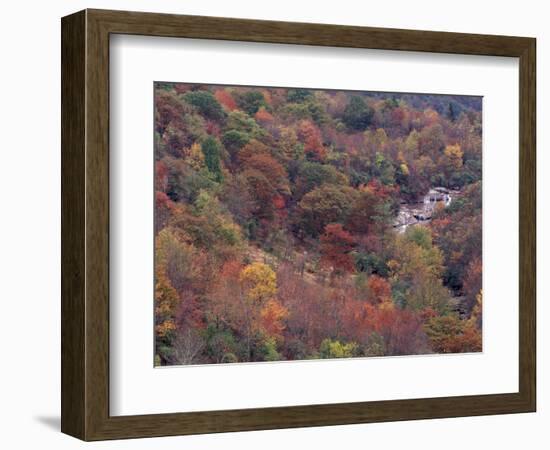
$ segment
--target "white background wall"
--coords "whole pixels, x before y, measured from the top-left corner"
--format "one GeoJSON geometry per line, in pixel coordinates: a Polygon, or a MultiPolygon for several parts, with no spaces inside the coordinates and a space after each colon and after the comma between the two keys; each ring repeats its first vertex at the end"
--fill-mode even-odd
{"type": "Polygon", "coordinates": [[[0,337],[2,360],[0,375],[0,445],[5,449],[28,448],[75,449],[86,445],[59,432],[60,396],[60,91],[60,17],[86,7],[150,11],[343,24],[497,34],[535,36],[538,40],[538,269],[538,376],[539,382],[538,413],[531,414],[256,432],[96,443],[95,448],[277,449],[282,448],[410,448],[414,449],[513,448],[546,449],[550,444],[550,391],[547,384],[550,358],[549,333],[544,327],[550,319],[545,299],[550,293],[550,283],[545,275],[550,269],[550,243],[545,229],[550,228],[550,214],[544,206],[550,193],[550,156],[542,150],[550,146],[550,133],[545,125],[550,121],[550,88],[546,81],[550,76],[550,32],[545,2],[535,0],[486,2],[466,0],[442,1],[405,0],[380,2],[279,0],[275,2],[206,0],[174,1],[86,0],[35,2],[21,0],[3,3],[0,15],[1,50],[0,89],[0,178],[2,209],[0,225],[0,337]]]}

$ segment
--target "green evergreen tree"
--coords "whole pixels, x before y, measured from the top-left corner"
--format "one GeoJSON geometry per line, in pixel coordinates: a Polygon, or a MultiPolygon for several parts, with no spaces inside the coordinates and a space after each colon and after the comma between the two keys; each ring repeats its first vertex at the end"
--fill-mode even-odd
{"type": "Polygon", "coordinates": [[[220,162],[221,148],[219,143],[217,139],[213,138],[212,136],[208,136],[202,143],[202,149],[205,159],[205,163],[208,169],[214,176],[217,182],[222,180],[222,175],[220,162]]]}
{"type": "Polygon", "coordinates": [[[344,111],[342,119],[348,128],[357,131],[364,131],[371,123],[374,112],[371,107],[367,105],[363,98],[358,96],[352,96],[344,111]]]}

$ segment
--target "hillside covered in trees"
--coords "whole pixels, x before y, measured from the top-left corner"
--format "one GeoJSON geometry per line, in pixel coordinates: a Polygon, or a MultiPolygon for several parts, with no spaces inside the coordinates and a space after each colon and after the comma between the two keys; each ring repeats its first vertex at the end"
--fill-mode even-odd
{"type": "Polygon", "coordinates": [[[481,222],[481,97],[201,85],[177,83],[155,83],[155,365],[197,364],[466,352],[481,351],[482,301],[481,222]],[[445,202],[435,201],[429,217],[409,226],[396,229],[396,220],[404,205],[421,202],[431,190],[454,193],[445,202]]]}

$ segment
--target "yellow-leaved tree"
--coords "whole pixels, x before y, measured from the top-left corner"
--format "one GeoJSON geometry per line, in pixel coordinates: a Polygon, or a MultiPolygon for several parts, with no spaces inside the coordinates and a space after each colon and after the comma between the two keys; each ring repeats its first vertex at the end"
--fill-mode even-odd
{"type": "Polygon", "coordinates": [[[243,268],[240,275],[240,280],[242,283],[246,293],[247,299],[252,302],[262,304],[275,295],[277,287],[276,284],[276,274],[268,265],[259,262],[255,262],[243,268]]]}
{"type": "Polygon", "coordinates": [[[444,150],[444,154],[448,160],[451,166],[456,170],[461,168],[463,164],[463,152],[459,143],[454,145],[447,145],[444,150]]]}
{"type": "Polygon", "coordinates": [[[194,170],[199,171],[206,167],[204,154],[201,146],[199,142],[194,142],[190,148],[186,150],[186,161],[194,170]]]}
{"type": "Polygon", "coordinates": [[[287,311],[274,299],[277,292],[277,277],[273,269],[266,264],[259,262],[255,262],[243,268],[239,277],[244,295],[244,308],[246,328],[246,343],[249,360],[251,358],[252,344],[252,337],[260,335],[271,335],[274,340],[284,327],[281,322],[286,317],[287,311]]]}

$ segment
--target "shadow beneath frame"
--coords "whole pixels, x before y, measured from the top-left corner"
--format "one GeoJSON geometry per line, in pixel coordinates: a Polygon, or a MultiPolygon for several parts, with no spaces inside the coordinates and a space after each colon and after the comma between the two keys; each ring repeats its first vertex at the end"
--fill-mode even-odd
{"type": "Polygon", "coordinates": [[[35,415],[34,420],[46,427],[52,429],[50,430],[59,431],[61,430],[61,420],[60,416],[36,416],[35,415]]]}

